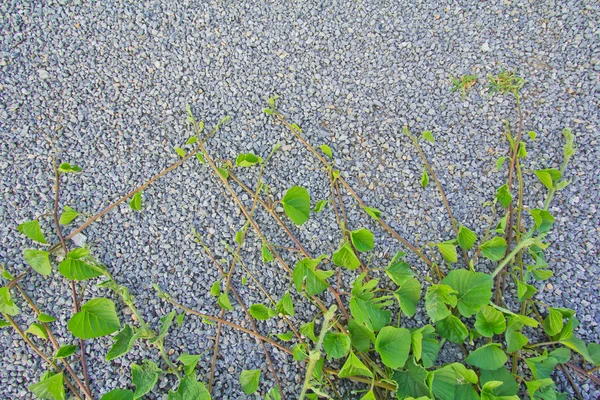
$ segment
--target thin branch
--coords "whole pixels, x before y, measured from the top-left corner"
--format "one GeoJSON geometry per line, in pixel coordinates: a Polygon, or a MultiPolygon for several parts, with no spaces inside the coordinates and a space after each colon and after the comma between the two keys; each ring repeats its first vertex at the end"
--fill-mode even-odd
{"type": "MultiPolygon", "coordinates": [[[[56,159],[53,160],[53,165],[55,177],[55,197],[54,202],[53,215],[57,236],[58,236],[65,255],[68,255],[68,249],[61,231],[58,214],[60,190],[60,173],[56,164],[56,159]]],[[[94,398],[91,392],[91,387],[85,352],[85,343],[83,339],[79,338],[80,354],[79,356],[85,383],[87,389],[86,392],[90,394],[90,398],[94,398]]],[[[73,301],[74,312],[77,313],[80,311],[80,306],[78,298],[76,286],[74,280],[69,280],[73,301]]]]}
{"type": "MultiPolygon", "coordinates": [[[[381,227],[411,250],[429,266],[433,263],[414,245],[409,242],[388,225],[382,218],[378,218],[377,221],[381,227]]],[[[332,166],[319,154],[300,134],[285,118],[282,114],[275,110],[274,113],[278,120],[282,122],[296,137],[306,148],[314,154],[317,159],[323,163],[326,167],[330,168],[332,166]]],[[[340,176],[337,178],[354,199],[358,202],[361,207],[366,207],[366,205],[358,195],[346,181],[340,176]]]]}
{"type": "MultiPolygon", "coordinates": [[[[35,343],[34,344],[14,320],[10,315],[2,314],[4,318],[8,321],[13,328],[18,334],[31,348],[37,354],[56,371],[60,373],[60,370],[54,361],[43,353],[37,346],[35,343]]],[[[64,381],[67,386],[71,391],[76,398],[81,400],[82,398],[76,390],[68,378],[64,377],[64,381]]]]}

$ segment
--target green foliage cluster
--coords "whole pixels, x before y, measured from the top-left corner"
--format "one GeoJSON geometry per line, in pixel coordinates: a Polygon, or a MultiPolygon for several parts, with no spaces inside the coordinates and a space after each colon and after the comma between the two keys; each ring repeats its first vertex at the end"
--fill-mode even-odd
{"type": "MultiPolygon", "coordinates": [[[[197,232],[194,236],[223,273],[209,290],[221,312],[218,317],[186,308],[156,286],[158,297],[208,324],[228,325],[254,336],[264,347],[270,374],[279,382],[264,344],[278,347],[307,368],[299,399],[340,398],[333,376],[363,384],[355,394],[362,399],[458,399],[505,400],[528,396],[532,399],[564,399],[554,380],[558,368],[566,374],[573,362],[591,367],[590,375],[600,366],[600,344],[586,344],[575,335],[580,323],[573,310],[548,305],[534,299],[540,284],[553,276],[552,267],[546,260],[547,236],[555,221],[548,208],[555,193],[570,183],[564,177],[567,164],[576,150],[572,131],[566,128],[563,165],[530,171],[547,190],[544,208],[528,208],[524,203],[527,152],[520,126],[516,136],[507,128],[508,154],[495,161],[497,170],[508,169],[508,177],[487,204],[491,222],[486,227],[468,227],[455,220],[443,190],[419,142],[436,143],[431,130],[416,136],[404,129],[424,163],[420,184],[425,191],[433,180],[446,207],[455,235],[417,247],[403,238],[385,222],[385,212],[363,203],[336,168],[333,149],[325,143],[314,149],[301,135],[302,130],[279,113],[273,96],[264,112],[288,128],[322,165],[331,185],[331,198],[314,201],[305,187],[292,185],[278,202],[268,203],[269,186],[261,180],[264,168],[279,146],[264,158],[251,153],[240,154],[234,162],[215,163],[203,143],[229,121],[226,116],[206,137],[201,137],[204,127],[187,106],[187,118],[196,134],[174,150],[181,158],[171,169],[194,156],[222,182],[244,214],[245,224],[226,249],[234,256],[230,271],[225,271],[197,232]],[[250,228],[260,237],[262,261],[267,265],[278,265],[289,274],[289,289],[279,297],[265,293],[270,302],[245,306],[232,285],[233,268],[238,262],[246,271],[241,285],[254,278],[238,255],[250,228]],[[333,208],[342,234],[335,251],[315,258],[308,254],[292,232],[327,207],[333,208]],[[351,230],[340,192],[345,187],[360,209],[403,246],[388,263],[375,259],[376,234],[362,225],[351,230]],[[253,214],[258,204],[264,207],[295,242],[300,256],[292,269],[278,254],[278,247],[264,236],[253,214]],[[300,298],[312,303],[319,309],[312,320],[294,326],[295,304],[300,298]],[[282,320],[291,329],[265,337],[258,332],[255,321],[282,320]],[[255,192],[234,176],[237,168],[258,168],[257,186],[255,192]],[[238,307],[245,311],[254,329],[244,328],[223,318],[227,311],[238,307]],[[230,187],[235,183],[253,195],[252,209],[247,210],[230,187]],[[438,359],[443,346],[453,346],[463,352],[462,357],[444,362],[438,359]],[[432,272],[424,275],[407,261],[405,250],[413,252],[432,272]],[[351,288],[346,292],[335,275],[353,276],[351,288]],[[419,326],[414,318],[418,312],[427,317],[427,323],[419,326]],[[280,203],[285,217],[275,210],[280,203]],[[386,268],[370,267],[384,263],[386,268]]],[[[113,343],[106,353],[107,362],[123,356],[136,345],[144,344],[157,350],[163,363],[146,359],[131,366],[131,388],[115,389],[102,395],[101,400],[125,400],[141,398],[154,391],[160,374],[174,374],[180,383],[168,392],[168,399],[210,399],[212,370],[207,388],[196,372],[202,355],[182,353],[174,360],[164,345],[169,333],[184,323],[184,314],[173,311],[163,316],[157,328],[151,328],[136,308],[134,298],[85,247],[68,250],[61,231],[83,215],[67,205],[58,217],[58,199],[54,211],[55,228],[62,243],[52,246],[24,250],[23,257],[29,268],[17,277],[2,269],[6,285],[0,288],[0,327],[10,327],[45,360],[49,368],[29,390],[39,398],[63,400],[70,394],[77,398],[92,397],[89,387],[70,365],[79,361],[85,367],[82,341],[112,335],[113,343]],[[18,284],[29,271],[46,276],[58,273],[74,286],[83,281],[108,289],[114,296],[91,298],[81,305],[74,296],[75,312],[68,315],[67,328],[73,338],[55,339],[52,327],[58,319],[39,310],[18,284]],[[24,313],[12,297],[21,295],[38,320],[22,330],[17,319],[24,313]],[[134,318],[129,324],[120,321],[115,299],[130,309],[134,318]],[[50,342],[56,351],[48,356],[41,349],[50,342]]],[[[248,396],[261,391],[265,400],[286,398],[280,387],[262,388],[260,370],[242,370],[239,376],[240,389],[248,396]]],[[[490,79],[492,92],[514,94],[520,114],[520,91],[525,81],[514,73],[505,71],[490,79]]],[[[41,246],[49,246],[38,219],[19,224],[18,231],[41,246]]],[[[142,191],[168,169],[114,204],[127,200],[133,210],[143,211],[142,191]]],[[[55,171],[58,185],[61,175],[82,172],[79,166],[63,163],[55,171]]],[[[475,76],[454,80],[454,90],[465,91],[477,81],[475,76]]],[[[530,131],[529,140],[535,140],[536,134],[530,131]]]]}

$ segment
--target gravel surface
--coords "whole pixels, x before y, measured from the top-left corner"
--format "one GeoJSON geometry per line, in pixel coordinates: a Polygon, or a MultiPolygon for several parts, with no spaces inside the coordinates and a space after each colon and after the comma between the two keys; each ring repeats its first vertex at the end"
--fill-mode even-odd
{"type": "MultiPolygon", "coordinates": [[[[582,323],[577,332],[585,341],[600,341],[599,253],[600,239],[599,109],[600,73],[599,4],[594,1],[499,2],[373,1],[284,2],[194,1],[2,1],[0,7],[0,260],[14,273],[25,269],[21,251],[32,244],[15,230],[18,224],[49,212],[53,203],[51,156],[83,166],[83,172],[62,181],[61,203],[91,215],[178,159],[173,150],[192,134],[185,120],[185,103],[211,127],[226,114],[233,118],[208,144],[213,155],[225,160],[250,150],[265,157],[276,142],[283,144],[264,176],[277,200],[292,184],[308,187],[314,200],[328,198],[328,183],[310,154],[281,127],[274,124],[260,111],[271,94],[280,94],[280,109],[302,128],[312,144],[329,143],[344,174],[367,204],[380,208],[394,229],[414,242],[452,239],[451,226],[433,186],[420,189],[421,162],[400,128],[407,123],[415,133],[430,129],[437,138],[436,144],[423,146],[443,183],[456,218],[482,236],[488,212],[481,204],[491,199],[506,176],[495,171],[495,159],[508,151],[502,128],[507,117],[516,125],[514,102],[507,96],[489,96],[485,76],[509,67],[527,79],[523,92],[526,130],[536,130],[539,139],[528,144],[529,168],[557,167],[562,160],[562,128],[572,127],[579,147],[567,174],[573,183],[557,195],[550,211],[557,218],[548,256],[555,274],[537,297],[544,302],[574,308],[582,323]],[[466,98],[450,91],[450,77],[476,73],[481,79],[466,98]]],[[[125,203],[85,231],[88,245],[119,281],[130,288],[142,313],[153,326],[173,308],[156,297],[151,285],[156,283],[177,300],[201,311],[217,315],[219,306],[207,292],[219,274],[190,234],[193,227],[202,234],[219,258],[228,258],[223,242],[233,245],[235,233],[245,221],[206,167],[192,159],[144,192],[143,213],[132,212],[125,203]]],[[[214,398],[245,398],[237,379],[241,369],[262,368],[261,394],[274,386],[259,345],[244,335],[224,327],[215,381],[214,398]]],[[[0,332],[0,398],[30,398],[26,386],[37,381],[44,367],[39,358],[29,352],[9,329],[0,332]]],[[[146,357],[159,361],[156,352],[141,344],[125,357],[109,362],[104,360],[110,338],[86,342],[94,393],[129,385],[130,365],[146,357]]],[[[190,317],[167,338],[166,346],[175,352],[204,353],[198,371],[207,382],[215,327],[190,317]]],[[[71,308],[70,295],[62,279],[30,276],[22,284],[46,312],[59,316],[71,308]]],[[[341,238],[330,208],[296,231],[312,255],[332,252],[341,238]]],[[[274,296],[281,296],[290,285],[274,264],[262,267],[257,236],[251,233],[241,256],[274,296]]],[[[353,228],[362,224],[375,231],[377,248],[372,266],[383,267],[400,245],[360,215],[355,203],[346,201],[353,228]]],[[[280,351],[270,353],[290,398],[301,389],[302,370],[280,351]]],[[[292,244],[261,211],[258,215],[270,240],[283,246],[292,244]]],[[[241,287],[239,266],[234,279],[246,304],[266,300],[253,284],[241,287]]],[[[528,173],[525,180],[534,187],[525,200],[531,208],[542,204],[546,190],[528,173]]],[[[575,377],[585,398],[600,398],[600,387],[575,377]]],[[[297,297],[297,322],[316,311],[297,297]]],[[[262,333],[286,331],[279,322],[261,323],[262,333]]],[[[160,378],[161,392],[148,398],[163,398],[173,381],[160,378]]],[[[225,317],[232,321],[245,321],[238,305],[225,317]]],[[[84,298],[103,294],[103,290],[89,286],[84,298]]],[[[43,230],[51,232],[51,217],[42,217],[43,230]]],[[[255,170],[241,175],[254,186],[255,170]]],[[[119,305],[122,321],[131,321],[119,305]]],[[[359,396],[346,391],[344,398],[359,396]]],[[[450,347],[447,357],[457,356],[450,347]]]]}

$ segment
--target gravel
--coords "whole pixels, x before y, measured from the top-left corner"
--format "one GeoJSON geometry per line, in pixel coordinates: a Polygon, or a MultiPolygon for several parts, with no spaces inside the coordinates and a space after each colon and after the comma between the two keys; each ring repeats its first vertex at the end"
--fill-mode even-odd
{"type": "MultiPolygon", "coordinates": [[[[506,176],[495,171],[495,158],[506,153],[504,120],[516,125],[514,102],[507,96],[489,96],[485,77],[508,67],[527,79],[523,92],[526,131],[535,130],[539,138],[528,145],[528,168],[557,167],[562,159],[562,129],[569,125],[577,136],[578,150],[566,175],[573,182],[556,196],[550,211],[556,218],[548,257],[555,274],[536,297],[543,302],[574,308],[582,323],[577,334],[587,341],[600,341],[599,250],[600,246],[599,105],[600,77],[599,3],[590,1],[538,2],[406,2],[295,2],[113,1],[107,2],[4,0],[0,6],[0,262],[16,273],[24,269],[22,251],[32,244],[16,231],[17,224],[39,216],[50,241],[56,242],[47,213],[53,207],[52,156],[81,165],[84,172],[62,181],[61,202],[91,215],[178,159],[172,147],[180,147],[192,133],[185,121],[185,103],[211,127],[226,114],[233,118],[209,143],[210,152],[225,160],[250,150],[265,157],[276,142],[284,144],[265,173],[275,200],[291,185],[307,186],[314,200],[328,197],[328,184],[311,155],[280,126],[273,124],[261,111],[269,95],[280,94],[279,107],[302,128],[312,144],[329,143],[341,170],[367,204],[380,208],[395,229],[413,242],[452,239],[451,227],[434,188],[420,189],[421,162],[400,128],[406,124],[416,133],[430,129],[438,141],[423,146],[440,177],[456,218],[482,236],[489,211],[481,206],[491,198],[506,176]],[[481,79],[464,99],[450,91],[450,77],[476,73],[481,79]]],[[[157,284],[185,305],[215,315],[219,309],[208,290],[219,274],[192,237],[192,227],[202,233],[219,258],[228,257],[223,242],[233,245],[235,234],[244,222],[235,206],[208,171],[194,159],[144,191],[143,212],[136,213],[123,204],[84,232],[95,254],[136,297],[136,303],[152,327],[173,308],[156,297],[151,284],[157,284]]],[[[237,380],[241,369],[262,368],[261,394],[273,386],[260,346],[243,334],[224,327],[215,379],[214,398],[245,398],[237,380]]],[[[4,356],[0,364],[0,398],[29,398],[27,386],[37,381],[45,366],[6,328],[0,334],[4,356]]],[[[129,384],[131,364],[149,358],[158,361],[157,353],[142,343],[125,357],[108,362],[103,359],[111,340],[106,338],[86,342],[92,385],[96,395],[129,384]]],[[[197,371],[207,381],[215,327],[188,316],[167,338],[166,346],[175,352],[204,353],[197,371]]],[[[67,287],[61,279],[29,276],[22,284],[44,311],[59,316],[63,327],[71,304],[67,287]]],[[[341,238],[330,208],[296,231],[313,255],[332,252],[341,238]]],[[[241,256],[274,296],[282,296],[290,285],[274,264],[265,269],[259,258],[260,241],[251,233],[241,256]]],[[[347,199],[347,208],[353,226],[365,225],[376,232],[377,246],[372,264],[380,268],[401,246],[378,229],[347,199]]],[[[270,353],[288,394],[299,393],[303,370],[279,351],[270,353]]],[[[524,179],[534,189],[527,194],[526,205],[541,206],[546,190],[528,173],[524,179]]],[[[257,213],[270,239],[277,244],[292,245],[263,212],[257,213]]],[[[600,386],[574,376],[585,398],[600,398],[600,386]]],[[[252,284],[238,288],[247,304],[266,299],[252,284]]],[[[310,317],[315,310],[296,297],[297,322],[310,317]]],[[[262,334],[286,331],[276,321],[259,324],[262,334]]],[[[174,381],[161,377],[159,391],[148,398],[163,398],[174,381]]],[[[238,306],[225,317],[246,325],[243,313],[238,306]]],[[[103,290],[88,285],[84,299],[106,294],[103,290]]],[[[247,171],[242,177],[254,186],[255,171],[247,171]]],[[[444,357],[457,357],[457,350],[449,348],[444,357]]],[[[342,386],[345,399],[357,397],[342,386]]],[[[120,304],[121,320],[131,320],[120,304]]],[[[56,323],[57,336],[69,337],[56,323]]],[[[233,282],[239,282],[242,270],[238,267],[233,282]]],[[[418,270],[425,267],[411,258],[418,270]]]]}

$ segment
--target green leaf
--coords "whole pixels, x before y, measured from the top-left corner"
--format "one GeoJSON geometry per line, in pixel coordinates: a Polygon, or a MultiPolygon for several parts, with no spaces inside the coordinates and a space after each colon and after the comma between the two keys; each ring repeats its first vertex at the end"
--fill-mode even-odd
{"type": "Polygon", "coordinates": [[[385,272],[397,285],[401,285],[408,280],[414,277],[414,273],[411,269],[408,263],[403,260],[405,253],[400,251],[398,251],[386,268],[385,272]]]}
{"type": "Polygon", "coordinates": [[[223,292],[218,298],[218,303],[221,308],[229,310],[233,310],[228,294],[229,293],[223,292]]]}
{"type": "Polygon", "coordinates": [[[537,291],[537,289],[533,286],[529,284],[524,283],[519,280],[516,281],[517,285],[517,292],[519,301],[522,302],[526,300],[531,298],[537,291]]]}
{"type": "Polygon", "coordinates": [[[510,327],[509,327],[506,332],[505,338],[507,343],[507,350],[506,348],[507,353],[512,353],[517,351],[521,349],[525,345],[529,342],[528,338],[523,334],[519,331],[510,327]]]}
{"type": "Polygon", "coordinates": [[[218,168],[217,169],[219,174],[223,179],[227,180],[229,177],[229,171],[225,168],[220,167],[218,168]]]}
{"type": "Polygon", "coordinates": [[[496,196],[496,200],[501,204],[503,208],[507,209],[512,201],[513,197],[508,188],[507,184],[504,185],[497,189],[496,196]]]}
{"type": "Polygon", "coordinates": [[[276,335],[280,340],[285,341],[290,341],[293,337],[293,332],[291,331],[289,331],[285,333],[276,334],[276,335]]]}
{"type": "Polygon", "coordinates": [[[534,268],[534,269],[530,270],[532,275],[535,280],[540,281],[546,280],[553,276],[553,272],[551,270],[534,268]]]}
{"type": "Polygon", "coordinates": [[[588,351],[584,341],[575,337],[571,337],[567,339],[561,339],[560,342],[561,344],[582,355],[584,359],[588,362],[593,363],[593,360],[591,356],[588,351]]]}
{"type": "Polygon", "coordinates": [[[314,321],[311,321],[311,322],[303,324],[300,328],[300,334],[308,338],[314,342],[317,342],[317,338],[314,332],[314,321]]]}
{"type": "Polygon", "coordinates": [[[381,216],[382,212],[379,209],[365,206],[362,207],[365,212],[374,219],[377,220],[379,220],[381,216]]]}
{"type": "Polygon", "coordinates": [[[506,327],[506,321],[503,314],[492,307],[488,306],[482,306],[476,317],[475,327],[480,334],[485,337],[493,337],[494,334],[500,334],[505,331],[506,327]]]}
{"type": "Polygon", "coordinates": [[[28,388],[35,396],[41,399],[60,400],[65,400],[64,379],[62,372],[46,378],[35,384],[30,385],[28,388]]]}
{"type": "Polygon", "coordinates": [[[363,273],[353,282],[352,295],[350,302],[350,307],[351,313],[358,324],[363,324],[372,331],[378,331],[389,323],[391,313],[387,310],[382,308],[392,303],[388,301],[391,296],[383,296],[376,299],[373,290],[378,283],[378,279],[373,279],[363,285],[364,280],[366,275],[363,273]]]}
{"type": "Polygon", "coordinates": [[[531,399],[536,399],[536,400],[540,398],[540,396],[536,396],[536,393],[542,389],[554,386],[554,381],[550,378],[546,378],[548,379],[538,380],[526,382],[527,391],[531,399]]]}
{"type": "Polygon", "coordinates": [[[48,335],[47,331],[43,325],[38,323],[34,323],[29,326],[29,328],[24,332],[27,333],[32,334],[44,340],[48,340],[48,335]]]}
{"type": "Polygon", "coordinates": [[[24,251],[24,258],[27,263],[37,272],[45,276],[49,275],[52,271],[52,267],[50,263],[49,256],[49,252],[46,251],[29,249],[24,251]]]}
{"type": "Polygon", "coordinates": [[[453,263],[457,262],[457,255],[456,246],[454,243],[444,242],[442,243],[437,243],[436,245],[443,257],[448,263],[453,263]]]}
{"type": "Polygon", "coordinates": [[[428,315],[433,322],[436,322],[449,316],[451,312],[446,305],[456,306],[458,301],[456,296],[457,292],[450,286],[443,284],[436,284],[428,287],[425,298],[426,302],[426,310],[428,315]]]}
{"type": "Polygon", "coordinates": [[[268,308],[262,304],[254,304],[249,307],[249,312],[252,316],[254,318],[258,320],[267,320],[271,317],[269,312],[269,308],[268,308]]]}
{"type": "Polygon", "coordinates": [[[99,399],[101,400],[132,400],[134,399],[132,391],[116,388],[105,394],[99,399]]]}
{"type": "Polygon", "coordinates": [[[68,330],[75,336],[82,339],[89,339],[108,335],[117,331],[120,327],[120,323],[115,308],[114,302],[105,298],[97,298],[90,300],[81,307],[81,311],[72,316],[68,323],[68,330]]]}
{"type": "Polygon", "coordinates": [[[314,208],[314,212],[316,213],[320,213],[329,202],[328,200],[319,200],[316,204],[314,208]]]}
{"type": "Polygon", "coordinates": [[[263,162],[263,159],[261,157],[257,156],[252,153],[244,153],[237,156],[236,161],[236,166],[241,167],[250,167],[252,166],[263,162]]]}
{"type": "Polygon", "coordinates": [[[140,211],[142,206],[142,195],[140,191],[139,191],[135,193],[130,201],[129,205],[132,210],[140,211]]]}
{"type": "Polygon", "coordinates": [[[469,250],[473,246],[477,239],[475,233],[466,227],[461,225],[459,229],[458,236],[458,243],[460,247],[464,250],[469,250]]]}
{"type": "Polygon", "coordinates": [[[292,277],[297,291],[301,293],[303,280],[306,278],[306,290],[311,295],[315,295],[320,293],[327,289],[329,286],[327,279],[333,275],[333,271],[329,271],[317,270],[316,267],[322,259],[314,259],[304,258],[297,263],[294,269],[292,277]]]}
{"type": "Polygon", "coordinates": [[[404,366],[410,350],[411,334],[409,330],[404,328],[398,328],[391,326],[386,326],[379,331],[375,344],[375,350],[380,354],[382,362],[387,366],[393,369],[398,369],[404,366]]]}
{"type": "Polygon", "coordinates": [[[544,320],[542,325],[543,325],[544,330],[549,336],[553,336],[561,332],[564,326],[563,317],[562,313],[558,310],[553,308],[548,308],[548,316],[544,320]]]}
{"type": "Polygon", "coordinates": [[[365,228],[361,228],[351,232],[351,239],[353,244],[357,251],[362,252],[367,252],[371,251],[374,247],[374,236],[372,232],[365,228]]]}
{"type": "Polygon", "coordinates": [[[18,231],[22,233],[31,239],[35,241],[44,244],[48,244],[42,233],[38,220],[33,220],[31,221],[25,222],[21,224],[17,227],[18,231]]]}
{"type": "Polygon", "coordinates": [[[442,281],[442,283],[448,285],[458,292],[457,296],[458,302],[457,307],[462,316],[469,317],[478,312],[481,306],[489,304],[492,294],[493,279],[491,275],[479,272],[474,272],[467,270],[461,269],[451,271],[442,281]]]}
{"type": "Polygon", "coordinates": [[[0,290],[0,313],[9,315],[10,316],[16,316],[20,311],[19,307],[15,304],[12,298],[8,287],[2,287],[0,290]]]}
{"type": "Polygon", "coordinates": [[[529,130],[528,135],[532,141],[536,141],[535,140],[537,136],[536,132],[532,131],[530,131],[529,130]]]}
{"type": "Polygon", "coordinates": [[[428,185],[429,181],[429,177],[426,169],[424,167],[420,181],[421,186],[425,189],[428,185]]]}
{"type": "Polygon", "coordinates": [[[115,341],[106,356],[106,360],[109,361],[117,358],[128,353],[131,349],[136,339],[140,336],[139,331],[135,332],[129,325],[125,325],[123,329],[119,333],[113,337],[114,342],[115,341]]]}
{"type": "Polygon", "coordinates": [[[100,268],[94,265],[89,264],[85,262],[80,259],[69,258],[68,254],[67,257],[59,265],[58,269],[60,273],[68,279],[80,281],[102,276],[104,275],[104,271],[100,268]]]}
{"type": "Polygon", "coordinates": [[[592,362],[595,366],[599,366],[600,364],[600,344],[596,343],[591,343],[589,344],[588,345],[588,353],[592,362]]]}
{"type": "Polygon", "coordinates": [[[441,320],[436,322],[436,330],[439,334],[441,336],[453,342],[461,345],[468,335],[468,330],[464,324],[460,319],[453,315],[450,315],[445,318],[441,320]]]}
{"type": "Polygon", "coordinates": [[[159,373],[163,371],[153,361],[147,360],[143,360],[142,365],[132,364],[131,368],[132,370],[132,383],[136,388],[134,394],[134,400],[141,397],[152,390],[156,384],[158,380],[159,373]]]}
{"type": "Polygon", "coordinates": [[[490,343],[479,348],[472,352],[464,361],[482,370],[496,370],[504,366],[508,359],[498,343],[490,343]]]}
{"type": "Polygon", "coordinates": [[[185,144],[188,145],[197,143],[197,138],[196,136],[192,136],[189,138],[188,139],[185,144]]]}
{"type": "Polygon", "coordinates": [[[332,151],[330,147],[328,145],[324,144],[323,144],[319,146],[319,147],[323,153],[327,155],[330,159],[333,159],[332,151]]]}
{"type": "Polygon", "coordinates": [[[61,215],[59,220],[59,224],[62,225],[67,225],[75,219],[79,214],[79,213],[72,208],[67,205],[64,206],[64,211],[61,215]]]}
{"type": "Polygon", "coordinates": [[[78,166],[73,164],[73,165],[69,163],[61,163],[58,169],[60,173],[77,173],[82,171],[81,167],[78,166]]]}
{"type": "Polygon", "coordinates": [[[349,353],[351,346],[351,340],[350,336],[342,333],[327,332],[324,339],[323,343],[323,347],[328,357],[336,359],[341,358],[345,356],[349,353]]]}
{"type": "Polygon", "coordinates": [[[74,345],[65,345],[61,347],[55,352],[55,353],[53,357],[55,359],[59,359],[68,357],[72,355],[77,351],[78,347],[74,345]]]}
{"type": "Polygon", "coordinates": [[[540,233],[544,233],[549,231],[552,227],[555,221],[554,217],[546,210],[538,209],[529,210],[533,218],[535,223],[535,227],[540,233]]]}
{"type": "Polygon", "coordinates": [[[294,316],[295,312],[294,311],[294,305],[293,305],[289,291],[284,294],[284,295],[279,301],[276,305],[276,311],[284,315],[290,316],[294,316]]]}
{"type": "Polygon", "coordinates": [[[369,390],[364,396],[359,399],[362,400],[376,400],[376,398],[373,391],[371,390],[369,390]]]}
{"type": "Polygon", "coordinates": [[[83,248],[77,248],[73,250],[72,250],[67,253],[66,257],[70,259],[79,259],[87,257],[91,254],[90,253],[89,249],[83,248]]]}
{"type": "MultiPolygon", "coordinates": [[[[519,385],[511,373],[504,367],[494,370],[482,370],[480,376],[481,383],[485,387],[486,383],[494,381],[500,382],[503,384],[491,388],[491,395],[496,396],[514,396],[518,393],[519,385]]],[[[489,384],[487,389],[490,389],[489,384]]],[[[517,396],[516,400],[518,400],[517,396]]]]}
{"type": "Polygon", "coordinates": [[[197,160],[201,162],[202,164],[206,164],[206,161],[202,152],[197,152],[196,155],[197,160]]]}
{"type": "Polygon", "coordinates": [[[292,348],[293,354],[293,359],[296,361],[301,361],[305,360],[308,356],[308,349],[305,343],[300,343],[296,345],[292,348]]]}
{"type": "Polygon", "coordinates": [[[364,376],[372,378],[373,375],[369,368],[364,365],[352,351],[348,357],[341,369],[338,375],[341,378],[345,378],[353,376],[364,376]]]}
{"type": "Polygon", "coordinates": [[[473,378],[477,379],[476,375],[473,371],[466,368],[461,364],[457,363],[453,363],[431,372],[428,376],[428,381],[432,391],[436,399],[445,400],[452,400],[456,399],[465,400],[471,400],[478,399],[477,394],[469,383],[473,378]]]}
{"type": "Polygon", "coordinates": [[[187,353],[182,353],[178,358],[178,359],[184,366],[184,371],[186,376],[190,375],[195,376],[194,372],[197,364],[201,356],[202,355],[191,355],[187,353]]]}
{"type": "Polygon", "coordinates": [[[502,156],[498,158],[496,162],[496,167],[497,171],[500,171],[504,162],[506,159],[506,157],[504,156],[502,156]]]}
{"type": "Polygon", "coordinates": [[[543,355],[526,359],[525,360],[535,379],[539,380],[544,379],[550,378],[555,368],[558,363],[558,360],[552,357],[548,357],[546,351],[543,355]]]}
{"type": "Polygon", "coordinates": [[[57,320],[56,318],[50,315],[44,313],[40,313],[37,318],[39,322],[45,323],[49,323],[54,322],[57,320]]]}
{"type": "Polygon", "coordinates": [[[493,261],[498,261],[504,258],[505,252],[506,254],[507,244],[504,238],[500,237],[495,237],[483,243],[480,247],[482,253],[485,257],[493,261]]]}
{"type": "Polygon", "coordinates": [[[561,172],[555,169],[544,169],[540,170],[533,171],[543,185],[549,189],[553,189],[553,182],[558,181],[561,177],[561,172]]]}
{"type": "Polygon", "coordinates": [[[428,399],[429,391],[426,383],[427,371],[413,361],[415,359],[409,359],[406,365],[406,371],[395,371],[391,379],[396,383],[397,388],[396,395],[398,399],[411,398],[415,398],[423,396],[428,399]]]}
{"type": "Polygon", "coordinates": [[[175,146],[174,150],[180,157],[184,158],[186,155],[186,153],[182,148],[176,147],[175,146]]]}
{"type": "Polygon", "coordinates": [[[422,137],[428,141],[432,143],[436,142],[435,141],[434,137],[431,131],[427,130],[422,133],[422,137]]]}
{"type": "Polygon", "coordinates": [[[332,256],[332,262],[337,266],[344,267],[350,270],[354,270],[360,266],[360,261],[355,254],[350,244],[346,243],[338,249],[332,256]]]}
{"type": "Polygon", "coordinates": [[[288,190],[281,202],[283,204],[284,210],[287,215],[295,224],[299,226],[305,223],[309,219],[310,207],[310,195],[306,189],[300,186],[294,186],[288,190]]]}
{"type": "Polygon", "coordinates": [[[350,333],[352,346],[359,352],[369,352],[371,344],[375,342],[375,336],[373,332],[368,328],[362,324],[357,323],[353,318],[348,321],[348,329],[350,333]]]}
{"type": "Polygon", "coordinates": [[[168,400],[186,400],[190,399],[197,400],[210,400],[211,398],[209,391],[206,388],[204,384],[197,381],[196,377],[192,375],[188,375],[181,379],[178,387],[176,392],[170,390],[168,394],[168,400]]]}
{"type": "Polygon", "coordinates": [[[270,389],[268,393],[265,396],[264,400],[282,400],[278,385],[277,384],[274,388],[270,389]]]}
{"type": "Polygon", "coordinates": [[[252,394],[257,391],[260,379],[261,369],[255,370],[243,370],[240,375],[240,383],[245,394],[248,395],[252,394]]]}
{"type": "Polygon", "coordinates": [[[220,282],[221,281],[215,281],[211,286],[210,290],[210,294],[215,297],[219,297],[221,295],[220,282]]]}
{"type": "MultiPolygon", "coordinates": [[[[563,364],[571,360],[571,353],[570,349],[560,347],[562,348],[558,348],[553,351],[549,353],[549,356],[556,359],[560,364],[563,364]]],[[[595,345],[592,342],[589,346],[588,344],[588,349],[589,349],[591,345],[595,345]]],[[[599,347],[600,345],[595,344],[599,347]]]]}
{"type": "Polygon", "coordinates": [[[420,300],[421,289],[421,285],[419,281],[414,278],[410,278],[399,286],[399,287],[394,293],[400,305],[401,309],[408,317],[412,317],[416,312],[416,307],[420,300]]]}
{"type": "Polygon", "coordinates": [[[425,368],[430,368],[435,365],[440,348],[439,342],[432,337],[428,338],[423,338],[422,345],[422,363],[425,368]]]}

